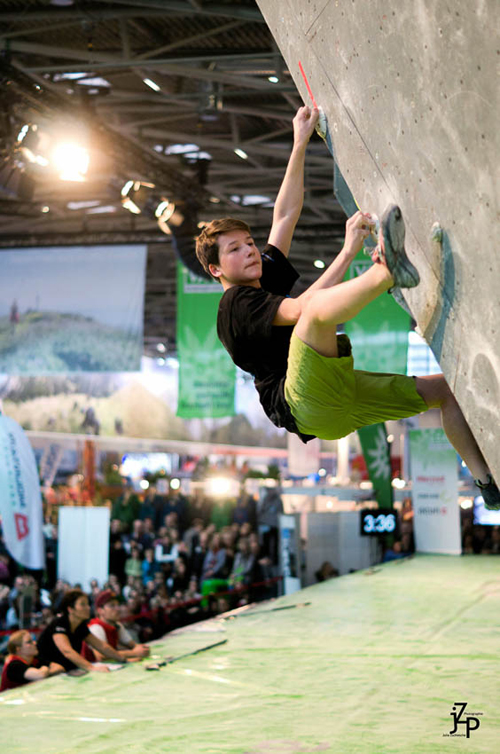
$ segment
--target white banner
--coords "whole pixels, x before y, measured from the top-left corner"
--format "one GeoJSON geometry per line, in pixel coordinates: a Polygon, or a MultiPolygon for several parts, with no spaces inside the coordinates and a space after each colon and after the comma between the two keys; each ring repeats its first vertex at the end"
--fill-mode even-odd
{"type": "Polygon", "coordinates": [[[16,561],[30,569],[41,569],[45,565],[44,542],[42,527],[43,519],[41,494],[37,466],[32,448],[22,428],[10,418],[0,414],[0,512],[6,547],[16,561]]]}
{"type": "Polygon", "coordinates": [[[413,506],[414,512],[414,535],[417,552],[452,554],[461,554],[460,511],[458,501],[458,470],[457,455],[442,429],[423,429],[409,431],[413,506]]]}
{"type": "Polygon", "coordinates": [[[107,581],[109,573],[109,528],[110,514],[108,508],[102,507],[60,507],[59,512],[58,562],[57,574],[59,579],[63,579],[71,584],[80,583],[85,591],[90,591],[91,587],[90,582],[95,578],[101,587],[107,581]]]}

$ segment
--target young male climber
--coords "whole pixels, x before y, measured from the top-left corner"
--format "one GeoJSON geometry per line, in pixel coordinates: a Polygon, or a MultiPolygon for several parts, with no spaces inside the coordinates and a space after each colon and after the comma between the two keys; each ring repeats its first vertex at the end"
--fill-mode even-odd
{"type": "Polygon", "coordinates": [[[362,308],[394,286],[408,288],[419,283],[418,273],[406,255],[404,247],[404,222],[398,206],[389,207],[382,219],[378,245],[372,256],[373,265],[359,277],[343,282],[346,271],[376,224],[370,215],[360,211],[347,220],[344,246],[330,266],[305,292],[295,298],[287,296],[298,275],[287,259],[295,227],[303,206],[305,153],[307,145],[318,120],[319,111],[301,106],[293,120],[294,142],[286,172],[275,203],[272,226],[267,244],[262,253],[257,249],[248,224],[233,218],[217,219],[206,225],[197,239],[196,254],[205,271],[221,282],[224,292],[219,305],[217,328],[219,338],[237,365],[254,376],[261,403],[267,415],[274,424],[297,434],[306,442],[311,438],[338,439],[365,425],[412,416],[434,407],[440,407],[443,426],[449,440],[468,466],[482,492],[486,507],[500,509],[500,494],[477,444],[453,395],[442,374],[416,378],[395,374],[373,373],[354,369],[350,342],[346,335],[337,335],[337,325],[353,318],[362,308]]]}

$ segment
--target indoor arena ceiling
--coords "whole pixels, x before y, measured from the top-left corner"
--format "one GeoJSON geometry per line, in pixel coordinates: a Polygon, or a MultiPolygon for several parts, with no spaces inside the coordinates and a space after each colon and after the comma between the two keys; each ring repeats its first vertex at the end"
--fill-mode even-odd
{"type": "MultiPolygon", "coordinates": [[[[2,99],[0,126],[0,247],[110,243],[147,243],[149,249],[144,323],[145,353],[153,356],[160,341],[175,353],[175,256],[170,237],[160,230],[151,207],[135,215],[122,206],[122,189],[131,180],[155,185],[148,190],[154,200],[167,199],[200,222],[228,214],[248,221],[259,244],[265,243],[272,216],[272,202],[279,188],[292,144],[292,116],[301,102],[285,64],[254,0],[112,0],[88,2],[72,0],[0,0],[1,77],[2,99]],[[42,145],[54,144],[61,135],[86,142],[91,158],[84,180],[64,180],[43,160],[42,145]]],[[[312,282],[320,274],[313,264],[316,259],[330,260],[341,244],[345,219],[332,194],[332,161],[322,140],[313,136],[307,160],[305,206],[291,253],[305,284],[312,282]]]]}

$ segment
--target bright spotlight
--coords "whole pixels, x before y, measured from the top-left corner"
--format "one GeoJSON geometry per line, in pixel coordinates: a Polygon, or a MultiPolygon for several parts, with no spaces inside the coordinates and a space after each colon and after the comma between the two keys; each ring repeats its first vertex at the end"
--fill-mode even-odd
{"type": "Polygon", "coordinates": [[[139,482],[141,489],[146,490],[149,488],[149,483],[148,481],[143,479],[139,482]]]}
{"type": "Polygon", "coordinates": [[[229,478],[219,477],[215,477],[207,480],[207,483],[209,494],[216,496],[222,496],[228,494],[231,488],[231,482],[229,478]]]}
{"type": "Polygon", "coordinates": [[[397,477],[392,480],[392,486],[396,489],[403,489],[406,485],[406,481],[397,477]]]}
{"type": "Polygon", "coordinates": [[[268,81],[275,84],[278,83],[279,83],[279,79],[277,76],[273,75],[269,76],[268,77],[268,81]]]}
{"type": "Polygon", "coordinates": [[[460,506],[461,508],[465,510],[469,509],[473,507],[473,500],[471,499],[465,499],[461,501],[460,506]]]}
{"type": "Polygon", "coordinates": [[[52,155],[52,159],[61,180],[81,182],[85,180],[85,176],[87,172],[89,164],[89,155],[88,150],[74,143],[63,143],[54,148],[52,155]]]}
{"type": "Polygon", "coordinates": [[[177,478],[172,478],[170,481],[170,485],[171,489],[176,490],[180,488],[181,483],[179,479],[177,478]]]}
{"type": "Polygon", "coordinates": [[[239,148],[235,148],[234,150],[235,154],[241,158],[242,159],[248,159],[248,154],[243,150],[239,148]]]}

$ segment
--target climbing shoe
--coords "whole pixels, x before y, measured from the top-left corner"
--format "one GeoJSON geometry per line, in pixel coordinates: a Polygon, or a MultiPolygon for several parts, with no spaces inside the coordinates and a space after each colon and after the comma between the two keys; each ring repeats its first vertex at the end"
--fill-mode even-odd
{"type": "Polygon", "coordinates": [[[486,483],[482,483],[478,480],[474,480],[476,486],[480,489],[484,502],[485,507],[489,510],[500,510],[500,492],[493,478],[488,473],[488,480],[486,483]]]}
{"type": "Polygon", "coordinates": [[[394,288],[411,288],[417,286],[420,281],[419,273],[407,256],[404,245],[405,237],[405,225],[400,207],[391,204],[386,210],[381,221],[378,246],[379,258],[384,261],[394,280],[394,288]]]}

